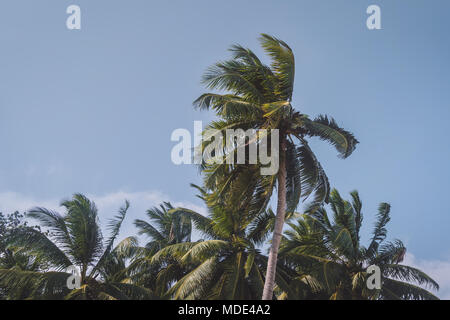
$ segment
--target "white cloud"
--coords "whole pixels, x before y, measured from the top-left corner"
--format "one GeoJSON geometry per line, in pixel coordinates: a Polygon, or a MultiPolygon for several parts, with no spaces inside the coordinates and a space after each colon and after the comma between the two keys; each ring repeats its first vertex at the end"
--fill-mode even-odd
{"type": "Polygon", "coordinates": [[[45,207],[54,210],[58,209],[59,205],[59,200],[53,199],[43,199],[39,200],[35,198],[18,193],[14,192],[5,192],[0,194],[0,211],[4,213],[11,213],[17,211],[24,212],[36,206],[45,207]]]}
{"type": "Polygon", "coordinates": [[[437,294],[441,299],[450,300],[450,260],[446,261],[440,260],[427,260],[416,258],[412,253],[407,253],[403,262],[403,264],[415,267],[419,269],[424,272],[432,278],[439,284],[440,288],[439,292],[437,294]]]}
{"type": "Polygon", "coordinates": [[[113,210],[117,211],[118,208],[124,204],[125,200],[129,200],[131,204],[131,208],[130,209],[144,213],[149,208],[160,204],[165,201],[170,202],[176,207],[187,207],[193,210],[195,210],[203,214],[206,212],[204,208],[188,202],[182,202],[172,201],[168,196],[156,191],[130,192],[118,191],[120,192],[110,193],[102,196],[88,195],[96,204],[100,211],[105,211],[113,210]]]}
{"type": "Polygon", "coordinates": [[[116,214],[119,208],[124,205],[125,200],[130,201],[130,208],[127,214],[127,217],[123,224],[119,238],[119,240],[131,235],[136,235],[136,229],[133,224],[134,220],[137,219],[148,220],[145,214],[148,209],[158,206],[163,202],[170,202],[175,207],[185,207],[200,213],[206,215],[206,209],[189,202],[181,202],[173,201],[166,195],[156,191],[130,192],[118,191],[120,192],[110,193],[102,196],[90,195],[87,196],[96,203],[99,211],[99,216],[103,226],[106,224],[108,219],[116,214]]]}

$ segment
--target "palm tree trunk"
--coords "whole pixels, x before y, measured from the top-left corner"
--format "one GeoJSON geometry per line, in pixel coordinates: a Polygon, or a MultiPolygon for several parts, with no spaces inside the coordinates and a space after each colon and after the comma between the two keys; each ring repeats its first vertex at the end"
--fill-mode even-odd
{"type": "Polygon", "coordinates": [[[263,293],[262,300],[272,300],[275,283],[275,278],[278,253],[282,235],[282,231],[285,219],[286,209],[286,169],[285,146],[285,136],[281,134],[280,149],[280,159],[278,175],[278,190],[277,211],[271,248],[269,253],[267,270],[266,275],[263,293]]]}

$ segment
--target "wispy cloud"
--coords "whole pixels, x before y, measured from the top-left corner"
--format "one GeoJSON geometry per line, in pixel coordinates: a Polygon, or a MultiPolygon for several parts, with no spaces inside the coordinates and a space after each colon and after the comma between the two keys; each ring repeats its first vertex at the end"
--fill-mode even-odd
{"type": "Polygon", "coordinates": [[[0,211],[6,213],[11,213],[17,211],[24,212],[35,206],[45,207],[54,210],[58,209],[59,205],[59,200],[53,199],[39,199],[29,196],[14,192],[4,192],[0,194],[0,211]]]}
{"type": "Polygon", "coordinates": [[[431,277],[440,285],[440,289],[437,294],[441,299],[450,300],[450,260],[426,260],[415,257],[412,253],[407,253],[403,262],[403,264],[415,267],[421,270],[431,277]]]}

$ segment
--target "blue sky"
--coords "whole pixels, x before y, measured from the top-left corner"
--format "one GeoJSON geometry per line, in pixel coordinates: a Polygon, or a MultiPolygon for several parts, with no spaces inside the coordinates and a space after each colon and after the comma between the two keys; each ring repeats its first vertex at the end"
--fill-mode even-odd
{"type": "Polygon", "coordinates": [[[347,160],[338,159],[334,150],[320,141],[314,141],[313,145],[333,185],[344,194],[357,188],[364,202],[366,239],[372,226],[379,201],[392,204],[392,220],[389,227],[390,235],[405,241],[414,263],[427,268],[450,287],[450,216],[447,202],[450,173],[447,122],[450,115],[450,44],[448,30],[450,4],[447,0],[421,1],[411,0],[285,1],[165,1],[10,0],[1,2],[0,18],[1,58],[0,71],[0,210],[26,209],[34,204],[56,206],[58,201],[76,192],[86,193],[99,200],[105,219],[127,196],[134,204],[126,231],[132,234],[131,220],[142,216],[145,209],[165,200],[201,209],[201,204],[188,184],[201,182],[196,167],[173,165],[170,159],[172,131],[178,128],[193,129],[193,120],[210,121],[214,115],[193,110],[191,103],[204,91],[200,83],[201,75],[210,64],[229,57],[227,49],[231,44],[240,43],[263,55],[256,38],[261,33],[270,33],[288,42],[296,54],[297,68],[293,105],[300,111],[313,116],[324,113],[335,117],[339,124],[352,131],[361,142],[354,154],[347,160]],[[70,31],[65,27],[66,9],[71,4],[80,5],[82,13],[82,29],[70,31]],[[369,31],[365,26],[367,6],[378,4],[382,11],[382,30],[369,31]]]}

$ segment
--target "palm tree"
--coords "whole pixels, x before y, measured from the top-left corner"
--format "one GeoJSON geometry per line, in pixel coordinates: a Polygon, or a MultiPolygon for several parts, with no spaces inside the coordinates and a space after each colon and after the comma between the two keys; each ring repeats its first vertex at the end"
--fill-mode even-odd
{"type": "Polygon", "coordinates": [[[104,244],[98,220],[97,209],[94,203],[81,194],[75,194],[71,200],[63,201],[61,205],[68,211],[65,215],[43,208],[35,208],[29,211],[27,216],[38,220],[43,228],[49,231],[48,236],[34,229],[28,228],[19,229],[12,237],[10,244],[15,248],[19,248],[41,262],[47,264],[49,268],[31,271],[15,270],[0,270],[0,283],[13,291],[25,286],[34,288],[28,298],[105,299],[152,298],[150,290],[134,285],[125,275],[123,271],[127,257],[126,253],[131,252],[127,248],[135,244],[132,239],[125,239],[116,248],[112,247],[117,237],[129,206],[128,200],[116,216],[109,222],[110,235],[104,244]],[[68,277],[72,275],[64,271],[71,266],[77,266],[80,272],[81,288],[69,291],[66,285],[68,277]]]}
{"type": "Polygon", "coordinates": [[[147,236],[151,241],[147,243],[146,248],[157,251],[171,244],[185,242],[189,242],[191,238],[192,227],[191,220],[181,215],[174,214],[172,210],[174,207],[168,202],[164,202],[159,208],[157,207],[147,210],[146,214],[151,222],[143,221],[145,220],[136,219],[134,223],[138,230],[138,234],[147,236]]]}
{"type": "Polygon", "coordinates": [[[172,259],[169,257],[157,264],[151,262],[153,256],[160,250],[170,245],[187,242],[191,242],[192,224],[190,218],[179,214],[173,211],[174,207],[168,202],[164,202],[160,207],[154,207],[146,212],[149,222],[137,218],[134,223],[138,230],[138,234],[147,236],[150,240],[144,247],[140,247],[128,268],[134,281],[147,288],[150,288],[159,298],[164,298],[167,291],[173,284],[184,276],[188,272],[184,266],[179,263],[177,259],[172,259]]]}
{"type": "MultiPolygon", "coordinates": [[[[307,142],[307,137],[317,137],[328,142],[336,148],[342,158],[348,157],[354,150],[358,142],[351,133],[339,127],[334,119],[321,115],[313,120],[293,108],[292,101],[294,85],[295,66],[294,55],[290,47],[285,42],[263,33],[260,39],[263,48],[272,59],[271,67],[262,63],[252,51],[239,45],[231,46],[233,60],[217,63],[206,72],[203,79],[204,84],[210,89],[225,90],[225,94],[207,93],[200,96],[193,104],[201,110],[213,109],[220,120],[212,123],[207,129],[214,129],[222,131],[224,137],[226,129],[277,129],[279,133],[279,172],[272,176],[263,176],[260,172],[261,164],[249,164],[237,166],[230,164],[203,164],[205,176],[205,187],[209,190],[216,190],[218,197],[224,196],[239,179],[245,179],[250,183],[242,196],[252,200],[251,212],[262,212],[267,205],[276,185],[278,193],[278,199],[275,225],[273,233],[264,288],[263,299],[272,299],[274,286],[278,253],[286,212],[293,212],[301,199],[314,195],[313,200],[317,205],[328,199],[329,191],[328,179],[322,167],[307,142]]],[[[237,147],[232,150],[224,150],[225,157],[236,154],[237,147]]]]}
{"type": "MultiPolygon", "coordinates": [[[[264,240],[271,220],[271,213],[267,213],[268,219],[264,219],[264,215],[254,216],[248,215],[247,204],[239,201],[240,194],[235,194],[220,203],[212,201],[213,197],[201,188],[197,187],[201,194],[200,198],[204,200],[209,210],[209,217],[185,208],[177,208],[170,211],[174,214],[189,217],[205,238],[200,241],[180,243],[167,246],[153,256],[152,262],[158,264],[165,258],[170,257],[178,260],[180,264],[187,265],[190,271],[173,286],[169,289],[168,294],[175,299],[225,299],[229,300],[260,299],[264,284],[263,277],[264,269],[267,264],[267,258],[263,256],[257,248],[264,240]]],[[[286,291],[290,289],[280,270],[277,279],[286,291]]]]}
{"type": "Polygon", "coordinates": [[[330,196],[330,207],[333,213],[333,220],[329,218],[326,209],[322,207],[306,214],[296,224],[290,223],[291,229],[285,232],[286,236],[283,240],[280,255],[285,262],[287,267],[294,269],[297,274],[292,283],[293,287],[306,281],[315,287],[314,294],[328,297],[332,299],[419,299],[432,300],[438,298],[419,285],[426,286],[437,290],[439,286],[436,282],[423,272],[415,268],[401,264],[406,251],[405,247],[401,241],[385,242],[387,234],[386,226],[390,219],[390,205],[384,202],[379,205],[377,220],[369,246],[365,248],[360,242],[360,228],[363,220],[362,205],[357,191],[351,192],[352,202],[343,200],[337,190],[333,189],[330,196]],[[366,269],[370,266],[378,266],[381,271],[381,289],[368,290],[367,281],[370,275],[366,269]]]}

